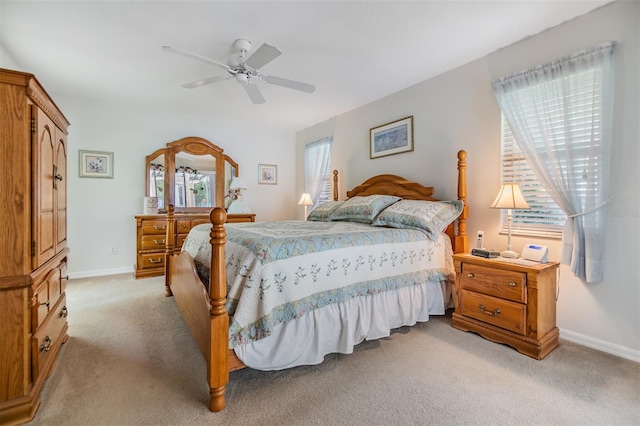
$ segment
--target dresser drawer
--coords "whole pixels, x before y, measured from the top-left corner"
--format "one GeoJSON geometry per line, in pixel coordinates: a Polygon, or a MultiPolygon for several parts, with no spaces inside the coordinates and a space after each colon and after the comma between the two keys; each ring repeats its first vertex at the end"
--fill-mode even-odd
{"type": "Polygon", "coordinates": [[[465,316],[473,318],[478,320],[522,335],[526,335],[526,305],[467,290],[463,289],[461,292],[460,303],[460,313],[465,316]]]}
{"type": "Polygon", "coordinates": [[[139,254],[140,261],[137,268],[147,269],[145,268],[158,268],[164,266],[165,253],[146,253],[144,254],[139,254]]]}
{"type": "Polygon", "coordinates": [[[41,372],[45,370],[49,362],[52,362],[51,358],[55,356],[57,349],[61,344],[64,337],[65,327],[67,323],[67,317],[66,296],[64,293],[59,299],[58,303],[54,306],[41,327],[34,333],[33,342],[33,358],[34,378],[38,377],[41,372]]]}
{"type": "Polygon", "coordinates": [[[461,274],[459,281],[461,288],[518,302],[527,303],[526,280],[526,273],[504,270],[466,263],[463,263],[461,274]]]}
{"type": "Polygon", "coordinates": [[[163,235],[143,235],[141,241],[142,241],[141,246],[141,250],[151,250],[164,249],[166,246],[166,237],[163,233],[163,235]]]}
{"type": "Polygon", "coordinates": [[[191,228],[191,220],[177,220],[176,223],[176,232],[179,234],[187,234],[191,228]]]}
{"type": "Polygon", "coordinates": [[[145,235],[166,234],[167,223],[166,220],[142,220],[142,233],[145,235]]]}

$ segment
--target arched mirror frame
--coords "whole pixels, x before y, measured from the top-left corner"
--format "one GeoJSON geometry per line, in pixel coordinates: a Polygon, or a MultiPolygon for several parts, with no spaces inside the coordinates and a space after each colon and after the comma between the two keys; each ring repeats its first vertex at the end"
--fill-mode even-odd
{"type": "MultiPolygon", "coordinates": [[[[160,156],[164,156],[164,174],[163,197],[164,203],[160,211],[164,213],[169,204],[175,204],[176,155],[183,152],[193,155],[210,155],[215,159],[216,167],[215,198],[215,206],[225,207],[225,197],[228,192],[231,179],[239,174],[239,165],[227,155],[223,153],[223,149],[203,138],[191,136],[167,143],[167,147],[159,149],[146,157],[146,187],[145,192],[146,196],[150,196],[152,162],[156,161],[160,156]],[[225,176],[228,168],[232,176],[225,176]]],[[[208,212],[213,207],[176,207],[176,212],[208,212]]]]}

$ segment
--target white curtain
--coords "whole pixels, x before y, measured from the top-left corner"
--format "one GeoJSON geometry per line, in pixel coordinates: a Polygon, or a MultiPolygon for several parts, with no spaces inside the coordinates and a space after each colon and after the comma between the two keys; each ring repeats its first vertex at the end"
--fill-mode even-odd
{"type": "Polygon", "coordinates": [[[322,190],[323,186],[330,163],[330,156],[333,137],[329,136],[310,143],[305,146],[305,189],[310,195],[315,207],[322,190]]]}
{"type": "Polygon", "coordinates": [[[602,208],[609,200],[609,174],[614,76],[614,43],[610,42],[496,81],[492,84],[498,102],[518,144],[537,177],[555,202],[568,216],[563,232],[562,263],[570,265],[572,272],[586,282],[599,282],[603,280],[603,261],[605,237],[605,212],[602,208]]]}

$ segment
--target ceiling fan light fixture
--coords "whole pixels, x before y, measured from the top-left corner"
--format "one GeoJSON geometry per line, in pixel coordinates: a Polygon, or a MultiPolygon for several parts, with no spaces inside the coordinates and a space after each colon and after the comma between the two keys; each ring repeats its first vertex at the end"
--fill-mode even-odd
{"type": "Polygon", "coordinates": [[[239,83],[244,84],[248,84],[249,82],[248,75],[244,73],[239,73],[236,75],[236,79],[239,83]]]}

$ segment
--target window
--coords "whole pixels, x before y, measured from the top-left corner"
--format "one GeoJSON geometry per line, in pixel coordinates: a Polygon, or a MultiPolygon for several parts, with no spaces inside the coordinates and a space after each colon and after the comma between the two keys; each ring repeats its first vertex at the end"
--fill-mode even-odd
{"type": "Polygon", "coordinates": [[[307,144],[305,148],[305,190],[309,192],[314,203],[313,208],[332,199],[332,187],[331,154],[332,137],[327,137],[317,141],[307,144]]]}
{"type": "MultiPolygon", "coordinates": [[[[603,264],[606,216],[604,207],[611,199],[609,195],[609,172],[611,151],[614,79],[614,42],[606,42],[597,46],[493,82],[494,92],[507,121],[530,167],[558,206],[567,214],[563,235],[562,263],[570,265],[572,273],[586,282],[599,282],[603,280],[603,264]]],[[[542,221],[543,229],[552,226],[545,220],[533,219],[535,225],[542,221]]],[[[534,208],[531,213],[536,214],[544,209],[534,208]]],[[[523,227],[531,219],[525,216],[523,227]]]]}
{"type": "MultiPolygon", "coordinates": [[[[512,234],[517,235],[544,236],[554,238],[561,238],[566,216],[563,212],[550,197],[532,170],[515,140],[506,121],[502,115],[502,183],[519,183],[521,190],[531,209],[527,210],[514,210],[512,216],[512,234]]],[[[501,210],[501,232],[507,233],[507,210],[501,210]]]]}

